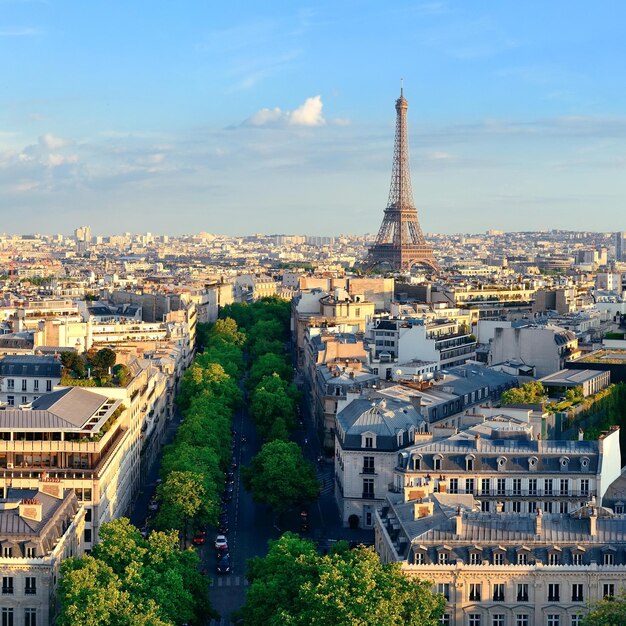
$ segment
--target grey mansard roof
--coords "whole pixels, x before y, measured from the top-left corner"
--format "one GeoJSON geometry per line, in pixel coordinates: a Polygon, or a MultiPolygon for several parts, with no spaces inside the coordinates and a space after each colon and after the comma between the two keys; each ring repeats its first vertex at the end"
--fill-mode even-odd
{"type": "Polygon", "coordinates": [[[0,376],[5,377],[19,377],[61,378],[61,365],[55,358],[47,356],[19,355],[14,356],[7,356],[0,360],[0,376]]]}
{"type": "MultiPolygon", "coordinates": [[[[373,433],[376,437],[376,449],[386,451],[398,450],[397,435],[401,430],[407,433],[411,426],[419,430],[425,423],[423,419],[411,404],[391,399],[375,400],[355,399],[336,415],[343,447],[348,448],[361,448],[361,436],[365,433],[373,433]]],[[[408,445],[408,437],[405,436],[404,445],[408,445]]]]}

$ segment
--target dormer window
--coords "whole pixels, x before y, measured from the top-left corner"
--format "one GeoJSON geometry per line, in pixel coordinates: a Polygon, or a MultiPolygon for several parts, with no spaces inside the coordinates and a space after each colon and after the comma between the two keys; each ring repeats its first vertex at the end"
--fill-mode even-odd
{"type": "Polygon", "coordinates": [[[503,456],[501,456],[497,458],[497,469],[501,471],[505,469],[506,467],[507,458],[503,456]]]}
{"type": "Polygon", "coordinates": [[[589,468],[590,462],[588,457],[582,457],[580,462],[581,468],[583,471],[587,471],[589,468]]]}
{"type": "Polygon", "coordinates": [[[417,455],[419,456],[415,456],[412,458],[413,468],[414,470],[419,471],[422,469],[422,460],[423,460],[421,455],[417,455]]]}
{"type": "Polygon", "coordinates": [[[475,467],[475,459],[474,455],[469,455],[465,457],[466,472],[467,471],[474,471],[475,467]]]}
{"type": "Polygon", "coordinates": [[[442,469],[442,461],[443,457],[440,455],[436,455],[433,459],[433,469],[439,471],[442,469]]]}
{"type": "Polygon", "coordinates": [[[366,433],[362,434],[362,438],[361,445],[364,448],[371,449],[376,447],[376,439],[374,434],[370,432],[371,433],[366,433]]]}
{"type": "Polygon", "coordinates": [[[559,459],[559,463],[561,471],[566,471],[568,470],[569,462],[570,461],[568,457],[564,456],[559,459]]]}
{"type": "Polygon", "coordinates": [[[536,470],[537,468],[538,461],[537,457],[533,457],[535,456],[528,458],[529,469],[532,470],[536,470]]]}

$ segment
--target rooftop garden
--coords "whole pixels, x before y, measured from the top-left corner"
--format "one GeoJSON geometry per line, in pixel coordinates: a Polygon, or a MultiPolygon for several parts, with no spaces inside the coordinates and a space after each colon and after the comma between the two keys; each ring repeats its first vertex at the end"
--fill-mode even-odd
{"type": "Polygon", "coordinates": [[[63,367],[60,384],[67,386],[94,387],[126,387],[132,378],[132,374],[127,366],[120,364],[116,365],[116,352],[108,348],[103,348],[99,350],[91,350],[83,354],[79,354],[75,352],[62,352],[61,359],[63,367]]]}

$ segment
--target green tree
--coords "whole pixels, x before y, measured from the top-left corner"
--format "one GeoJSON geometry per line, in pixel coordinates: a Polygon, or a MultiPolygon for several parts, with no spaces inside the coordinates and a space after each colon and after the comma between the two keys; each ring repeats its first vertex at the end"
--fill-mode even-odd
{"type": "Polygon", "coordinates": [[[296,443],[276,440],[264,444],[260,451],[252,460],[250,466],[242,468],[242,476],[245,487],[251,492],[254,499],[267,504],[279,515],[296,505],[303,505],[316,499],[319,494],[319,485],[313,465],[304,459],[301,449],[296,443]]]}
{"type": "Polygon", "coordinates": [[[262,355],[256,360],[250,369],[247,385],[251,389],[257,386],[264,377],[276,374],[286,381],[291,381],[293,374],[293,369],[283,356],[272,353],[262,355]]]}
{"type": "Polygon", "coordinates": [[[622,593],[619,597],[609,597],[592,604],[589,612],[583,618],[581,626],[623,626],[626,622],[626,594],[622,593]]]}
{"type": "Polygon", "coordinates": [[[61,353],[61,362],[66,371],[79,378],[84,377],[86,372],[85,367],[85,362],[82,356],[74,351],[65,351],[61,353]]]}
{"type": "Polygon", "coordinates": [[[89,361],[88,361],[93,370],[93,374],[97,377],[107,376],[110,370],[115,365],[116,357],[115,351],[109,348],[103,348],[92,354],[90,353],[88,357],[89,361]]]}
{"type": "Polygon", "coordinates": [[[500,398],[501,405],[520,404],[534,404],[541,403],[546,394],[544,387],[539,381],[533,381],[524,384],[519,388],[513,388],[503,392],[500,398]]]}
{"type": "Polygon", "coordinates": [[[259,433],[265,440],[278,439],[288,439],[289,431],[295,427],[295,416],[297,392],[294,387],[282,379],[276,374],[264,377],[253,391],[250,404],[250,412],[259,433]]]}
{"type": "Polygon", "coordinates": [[[155,521],[158,528],[173,528],[182,530],[183,545],[186,546],[189,522],[203,511],[203,505],[206,506],[206,495],[202,476],[195,472],[185,471],[171,471],[158,489],[158,497],[162,505],[155,521]]]}
{"type": "Polygon", "coordinates": [[[213,339],[220,338],[232,344],[241,346],[245,343],[246,339],[245,333],[239,331],[237,322],[233,319],[228,317],[217,320],[213,326],[209,329],[208,336],[208,344],[210,344],[213,339]]]}
{"type": "Polygon", "coordinates": [[[382,565],[373,549],[361,547],[350,551],[345,544],[339,544],[326,556],[319,556],[313,543],[286,532],[278,541],[271,542],[267,557],[253,559],[249,563],[247,576],[251,584],[241,613],[245,624],[258,624],[304,626],[324,626],[328,624],[364,626],[437,626],[444,609],[446,600],[440,595],[434,595],[431,590],[431,583],[403,576],[399,564],[382,565]]]}

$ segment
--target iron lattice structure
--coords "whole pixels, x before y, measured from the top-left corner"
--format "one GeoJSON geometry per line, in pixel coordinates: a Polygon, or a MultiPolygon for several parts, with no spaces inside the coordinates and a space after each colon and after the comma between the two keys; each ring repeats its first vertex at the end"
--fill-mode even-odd
{"type": "Polygon", "coordinates": [[[401,88],[400,96],[396,101],[395,107],[397,113],[395,135],[394,156],[389,197],[383,220],[374,245],[370,248],[366,263],[368,267],[387,265],[392,270],[408,271],[413,265],[421,265],[436,272],[439,268],[431,248],[426,242],[419,223],[417,210],[414,204],[412,191],[409,156],[407,117],[408,103],[401,88]]]}

